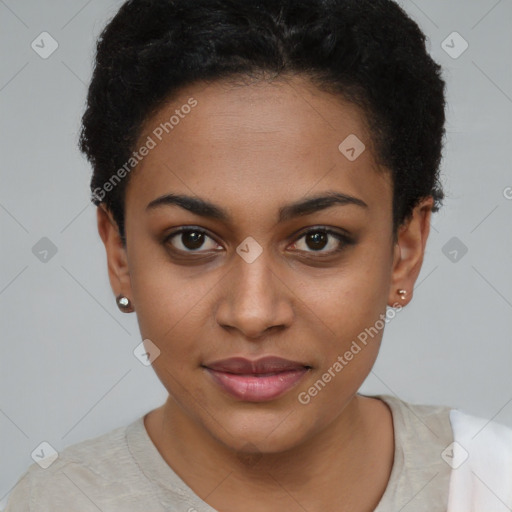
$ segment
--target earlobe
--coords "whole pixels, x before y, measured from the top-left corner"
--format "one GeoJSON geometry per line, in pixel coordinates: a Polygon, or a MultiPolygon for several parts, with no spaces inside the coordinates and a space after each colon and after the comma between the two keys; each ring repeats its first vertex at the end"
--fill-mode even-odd
{"type": "Polygon", "coordinates": [[[97,221],[98,231],[106,250],[109,279],[113,292],[116,297],[120,295],[131,297],[131,287],[127,253],[122,241],[117,224],[110,212],[103,203],[97,209],[97,221]]]}
{"type": "Polygon", "coordinates": [[[410,218],[406,223],[399,228],[395,248],[392,275],[388,300],[388,305],[396,305],[397,302],[404,307],[412,298],[414,285],[420,272],[423,261],[426,243],[429,235],[430,227],[431,212],[433,204],[433,197],[429,196],[418,204],[414,209],[410,218]]]}

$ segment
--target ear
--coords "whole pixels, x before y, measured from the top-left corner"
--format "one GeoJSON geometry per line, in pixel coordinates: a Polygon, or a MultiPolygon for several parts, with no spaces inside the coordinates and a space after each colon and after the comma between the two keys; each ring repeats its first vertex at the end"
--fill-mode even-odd
{"type": "Polygon", "coordinates": [[[127,255],[126,250],[122,242],[117,224],[113,218],[110,211],[102,203],[97,209],[97,222],[99,234],[105,246],[107,257],[109,280],[115,296],[122,294],[132,300],[131,285],[127,255]]]}
{"type": "Polygon", "coordinates": [[[389,293],[388,302],[389,307],[398,303],[404,306],[412,299],[414,285],[420,272],[423,261],[424,253],[426,244],[430,230],[430,224],[433,201],[433,196],[428,196],[415,207],[409,220],[399,227],[397,235],[397,241],[394,248],[394,255],[391,286],[389,293]],[[398,289],[403,289],[407,291],[405,298],[401,299],[397,292],[398,289]]]}

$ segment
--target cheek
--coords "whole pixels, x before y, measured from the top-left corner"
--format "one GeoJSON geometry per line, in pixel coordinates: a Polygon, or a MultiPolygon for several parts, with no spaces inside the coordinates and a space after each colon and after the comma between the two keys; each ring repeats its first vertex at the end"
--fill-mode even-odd
{"type": "Polygon", "coordinates": [[[365,249],[361,248],[348,259],[346,265],[342,265],[328,275],[312,277],[303,273],[291,287],[304,305],[310,311],[311,318],[316,318],[325,328],[339,339],[346,339],[352,336],[356,336],[363,329],[374,323],[381,313],[385,311],[391,274],[388,261],[374,249],[365,249]]]}
{"type": "Polygon", "coordinates": [[[179,277],[175,267],[161,264],[154,267],[143,265],[134,272],[132,278],[132,290],[137,305],[136,311],[140,332],[143,339],[149,339],[160,349],[160,354],[152,363],[153,370],[169,393],[180,403],[193,402],[198,400],[193,386],[200,372],[199,366],[202,361],[201,347],[198,342],[204,334],[205,315],[205,299],[211,287],[203,279],[192,280],[179,277]]]}
{"type": "Polygon", "coordinates": [[[214,279],[205,278],[205,274],[199,272],[187,273],[187,269],[174,265],[166,258],[164,250],[155,244],[147,244],[146,249],[136,249],[130,256],[130,280],[141,336],[167,344],[172,343],[175,338],[179,339],[181,347],[189,339],[193,339],[193,332],[194,324],[199,326],[204,322],[196,317],[201,308],[201,301],[205,299],[215,283],[214,279]]]}
{"type": "MultiPolygon", "coordinates": [[[[302,286],[296,290],[305,306],[302,313],[307,316],[306,322],[317,325],[312,330],[321,342],[319,347],[323,355],[318,359],[321,364],[313,381],[317,382],[326,372],[325,379],[330,381],[323,389],[321,382],[312,392],[322,389],[322,398],[316,401],[316,406],[339,406],[351,393],[355,393],[367,376],[376,360],[385,326],[385,317],[390,275],[390,266],[381,249],[380,253],[375,247],[362,249],[350,259],[350,263],[338,269],[328,277],[315,284],[312,280],[302,277],[302,286]]],[[[307,392],[309,388],[300,390],[307,392]]]]}

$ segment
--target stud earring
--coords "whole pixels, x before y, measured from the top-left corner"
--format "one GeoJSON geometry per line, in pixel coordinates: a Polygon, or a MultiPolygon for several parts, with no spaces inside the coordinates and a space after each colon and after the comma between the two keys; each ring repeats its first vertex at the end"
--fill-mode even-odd
{"type": "Polygon", "coordinates": [[[397,293],[400,295],[400,299],[403,300],[405,300],[407,292],[407,290],[403,289],[397,289],[397,293]]]}
{"type": "Polygon", "coordinates": [[[118,307],[122,312],[127,313],[133,312],[134,310],[130,300],[125,296],[121,294],[116,297],[116,302],[118,307]]]}

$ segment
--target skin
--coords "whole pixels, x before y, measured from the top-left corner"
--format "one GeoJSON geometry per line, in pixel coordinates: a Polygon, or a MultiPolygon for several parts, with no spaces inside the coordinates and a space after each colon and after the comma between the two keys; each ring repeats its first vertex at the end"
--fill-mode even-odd
{"type": "Polygon", "coordinates": [[[386,489],[393,463],[394,444],[392,414],[383,401],[356,394],[377,358],[383,329],[305,406],[298,401],[299,392],[307,391],[368,326],[373,326],[388,305],[409,303],[420,269],[429,232],[432,198],[426,198],[416,207],[410,220],[399,228],[396,245],[392,237],[392,186],[389,174],[377,168],[363,115],[356,107],[316,88],[302,77],[272,82],[262,81],[244,85],[221,82],[188,86],[144,125],[140,143],[192,96],[199,103],[139,164],[127,185],[125,208],[127,246],[123,248],[116,225],[108,211],[98,207],[98,229],[106,248],[110,281],[114,293],[127,295],[134,305],[143,339],[150,339],[162,352],[152,365],[170,395],[165,404],[145,415],[145,428],[163,458],[202,499],[219,511],[369,511],[374,509],[386,489]],[[254,359],[270,354],[309,364],[313,368],[285,395],[269,402],[246,402],[230,397],[214,383],[201,364],[238,355],[254,359]],[[350,204],[333,206],[277,223],[279,207],[330,190],[363,199],[368,208],[350,204]],[[145,207],[158,196],[170,193],[197,196],[227,210],[229,222],[199,216],[173,204],[149,210],[145,207]],[[313,226],[347,231],[355,242],[347,245],[331,236],[318,250],[303,234],[313,226]],[[180,226],[196,226],[208,232],[203,245],[196,250],[185,235],[164,242],[164,237],[180,226]],[[349,161],[337,147],[349,134],[356,134],[367,148],[355,161],[349,161]],[[248,264],[235,250],[250,235],[263,248],[259,258],[248,264]],[[401,288],[409,291],[402,301],[396,291],[401,288]]]}

